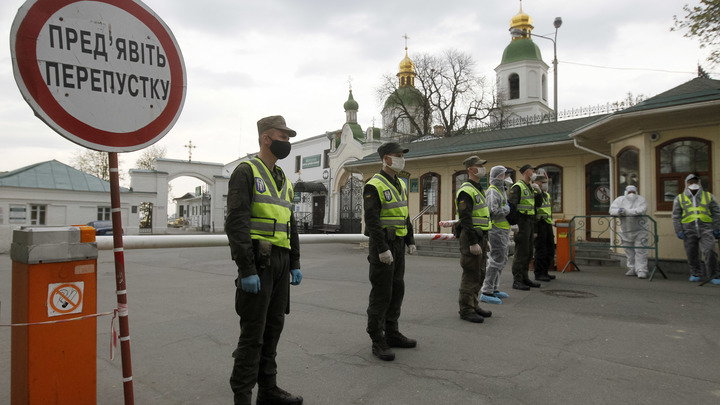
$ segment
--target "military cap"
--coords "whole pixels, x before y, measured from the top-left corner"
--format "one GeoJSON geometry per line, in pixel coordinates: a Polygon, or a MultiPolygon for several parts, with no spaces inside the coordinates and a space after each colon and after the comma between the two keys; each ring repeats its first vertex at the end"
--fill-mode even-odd
{"type": "Polygon", "coordinates": [[[475,155],[474,155],[465,159],[463,162],[464,167],[467,168],[471,167],[475,165],[483,165],[488,162],[487,161],[475,155]]]}
{"type": "Polygon", "coordinates": [[[269,116],[261,119],[257,122],[258,132],[259,135],[269,129],[276,129],[288,132],[290,137],[295,137],[297,132],[287,127],[285,119],[279,115],[274,116],[269,116]]]}
{"type": "Polygon", "coordinates": [[[537,168],[532,166],[529,164],[525,164],[519,169],[519,173],[523,174],[526,170],[530,169],[537,170],[537,168]]]}
{"type": "Polygon", "coordinates": [[[409,149],[404,148],[399,144],[395,142],[389,142],[381,145],[377,150],[380,157],[383,158],[383,156],[395,153],[405,153],[409,152],[409,149]]]}

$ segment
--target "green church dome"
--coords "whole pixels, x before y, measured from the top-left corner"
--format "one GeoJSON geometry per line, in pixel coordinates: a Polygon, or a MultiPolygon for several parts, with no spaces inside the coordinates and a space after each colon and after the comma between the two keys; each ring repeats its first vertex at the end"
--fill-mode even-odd
{"type": "Polygon", "coordinates": [[[404,86],[397,89],[389,96],[384,105],[383,109],[403,105],[407,107],[418,107],[422,106],[426,103],[422,94],[417,88],[410,86],[404,86]]]}
{"type": "Polygon", "coordinates": [[[504,50],[501,64],[506,64],[519,61],[528,60],[542,60],[540,49],[530,38],[521,38],[512,41],[504,50]]]}
{"type": "Polygon", "coordinates": [[[358,104],[354,99],[352,94],[352,90],[350,90],[348,99],[344,104],[343,106],[345,111],[356,111],[360,108],[358,104]]]}

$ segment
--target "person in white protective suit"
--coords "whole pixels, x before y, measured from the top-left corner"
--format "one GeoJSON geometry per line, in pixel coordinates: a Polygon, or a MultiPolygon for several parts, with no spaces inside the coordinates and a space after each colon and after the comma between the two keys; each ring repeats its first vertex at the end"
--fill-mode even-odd
{"type": "Polygon", "coordinates": [[[701,281],[703,273],[699,258],[699,250],[702,250],[705,267],[705,275],[713,284],[720,285],[720,275],[718,271],[718,256],[714,249],[715,239],[720,238],[720,206],[713,195],[703,190],[700,178],[696,174],[691,174],[686,177],[685,183],[686,189],[674,199],[672,215],[675,234],[683,241],[691,273],[688,281],[695,282],[701,281]]]}
{"type": "Polygon", "coordinates": [[[651,235],[649,226],[650,220],[645,216],[648,206],[646,200],[638,194],[637,186],[632,185],[628,185],[625,190],[624,195],[619,197],[612,202],[609,212],[611,216],[620,216],[620,234],[626,254],[628,271],[626,273],[627,276],[636,276],[643,279],[648,277],[647,256],[649,250],[642,247],[648,247],[651,235]],[[635,246],[640,248],[636,249],[628,246],[635,246]]]}
{"type": "Polygon", "coordinates": [[[480,301],[495,304],[502,304],[502,298],[509,298],[508,294],[499,290],[499,281],[501,272],[507,262],[508,256],[510,226],[506,218],[510,211],[505,188],[506,182],[506,168],[502,166],[493,166],[490,171],[490,185],[486,191],[486,203],[489,210],[492,227],[489,231],[490,252],[487,263],[485,277],[481,291],[480,301]]]}

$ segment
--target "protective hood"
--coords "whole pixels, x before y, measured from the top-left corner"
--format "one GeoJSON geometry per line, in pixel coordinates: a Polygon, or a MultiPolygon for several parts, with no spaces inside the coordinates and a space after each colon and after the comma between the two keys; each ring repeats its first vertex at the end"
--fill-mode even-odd
{"type": "Polygon", "coordinates": [[[499,188],[503,186],[506,170],[505,166],[493,166],[490,171],[490,181],[491,185],[494,185],[499,188]]]}
{"type": "Polygon", "coordinates": [[[694,174],[691,174],[686,177],[685,182],[685,188],[688,193],[692,194],[692,190],[696,192],[703,189],[702,187],[702,183],[700,178],[694,174]],[[698,180],[697,186],[691,189],[689,183],[688,185],[689,180],[694,179],[694,178],[698,180]]]}
{"type": "Polygon", "coordinates": [[[624,194],[626,196],[631,192],[633,192],[637,194],[638,191],[636,186],[632,185],[627,185],[629,186],[626,186],[624,194]]]}

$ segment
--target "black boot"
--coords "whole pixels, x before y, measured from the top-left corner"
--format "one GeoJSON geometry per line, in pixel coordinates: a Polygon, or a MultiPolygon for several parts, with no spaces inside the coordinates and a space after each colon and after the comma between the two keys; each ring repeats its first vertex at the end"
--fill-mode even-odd
{"type": "Polygon", "coordinates": [[[460,318],[466,321],[474,323],[482,323],[484,322],[484,318],[480,315],[474,312],[469,313],[465,314],[460,314],[460,318]]]}
{"type": "Polygon", "coordinates": [[[386,341],[384,337],[373,341],[372,346],[372,352],[375,356],[384,361],[392,361],[395,359],[395,355],[386,341]]]}
{"type": "Polygon", "coordinates": [[[276,386],[267,390],[259,390],[258,392],[256,404],[259,405],[301,405],[303,402],[303,398],[292,394],[276,386]]]}
{"type": "Polygon", "coordinates": [[[492,312],[490,311],[484,310],[479,307],[478,306],[475,310],[476,313],[484,318],[488,318],[492,316],[492,312]]]}
{"type": "Polygon", "coordinates": [[[414,339],[408,338],[399,332],[386,333],[385,340],[389,347],[406,348],[413,348],[417,346],[417,341],[414,339]]]}

